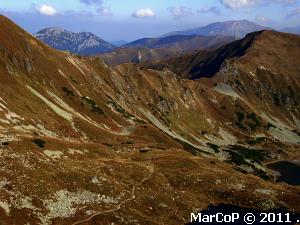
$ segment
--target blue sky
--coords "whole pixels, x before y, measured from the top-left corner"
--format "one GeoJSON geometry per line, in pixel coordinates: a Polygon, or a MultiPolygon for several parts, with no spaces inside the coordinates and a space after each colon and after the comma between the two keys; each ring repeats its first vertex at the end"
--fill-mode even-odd
{"type": "Polygon", "coordinates": [[[65,28],[74,31],[90,31],[109,41],[120,40],[132,40],[144,37],[151,37],[161,35],[170,31],[179,30],[195,27],[202,26],[212,22],[231,20],[247,19],[261,24],[267,26],[271,26],[275,28],[280,28],[292,26],[300,26],[300,0],[153,0],[149,1],[143,0],[20,0],[0,0],[0,12],[14,20],[18,24],[30,32],[34,33],[43,28],[57,26],[65,28]]]}

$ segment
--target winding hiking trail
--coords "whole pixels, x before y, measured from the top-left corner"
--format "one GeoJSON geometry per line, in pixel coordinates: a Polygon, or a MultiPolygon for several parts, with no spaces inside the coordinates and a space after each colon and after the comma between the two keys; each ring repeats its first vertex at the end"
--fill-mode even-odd
{"type": "MultiPolygon", "coordinates": [[[[126,203],[131,201],[135,199],[136,198],[135,194],[136,188],[140,186],[145,182],[151,178],[154,172],[154,165],[152,164],[148,165],[146,165],[147,169],[148,167],[149,173],[147,177],[146,177],[138,183],[133,187],[131,193],[131,197],[127,199],[126,199],[119,204],[114,208],[109,210],[100,211],[92,215],[88,218],[74,223],[71,225],[75,225],[82,224],[82,223],[90,221],[90,220],[99,215],[105,214],[107,213],[111,213],[120,210],[122,206],[126,204],[126,203]]],[[[151,158],[150,161],[151,163],[151,158]]]]}

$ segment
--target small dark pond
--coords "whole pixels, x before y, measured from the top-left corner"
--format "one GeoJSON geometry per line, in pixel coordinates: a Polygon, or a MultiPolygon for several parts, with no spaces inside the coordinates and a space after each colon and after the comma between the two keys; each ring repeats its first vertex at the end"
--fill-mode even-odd
{"type": "Polygon", "coordinates": [[[234,225],[245,225],[249,224],[254,225],[262,224],[271,225],[293,225],[300,221],[300,214],[294,213],[286,209],[276,209],[265,211],[254,209],[245,208],[233,205],[223,204],[217,205],[211,205],[206,209],[202,211],[198,214],[196,213],[194,214],[197,218],[191,216],[190,219],[191,222],[193,217],[193,222],[188,223],[185,225],[197,225],[201,224],[206,225],[215,225],[219,224],[234,225]],[[218,218],[215,217],[218,213],[218,218]]]}
{"type": "Polygon", "coordinates": [[[280,182],[282,181],[292,185],[300,185],[300,161],[298,160],[294,160],[296,161],[280,161],[273,163],[268,164],[267,167],[272,170],[278,172],[279,174],[277,177],[277,181],[280,182]]]}

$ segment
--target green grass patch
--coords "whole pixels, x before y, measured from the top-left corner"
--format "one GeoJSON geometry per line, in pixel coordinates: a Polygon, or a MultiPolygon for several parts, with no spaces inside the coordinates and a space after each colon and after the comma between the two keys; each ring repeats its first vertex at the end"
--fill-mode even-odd
{"type": "Polygon", "coordinates": [[[104,145],[109,147],[113,147],[113,145],[108,143],[101,143],[104,145]]]}
{"type": "Polygon", "coordinates": [[[190,144],[180,140],[176,138],[173,138],[174,140],[182,145],[183,149],[193,154],[193,155],[197,155],[197,153],[211,154],[208,152],[206,152],[198,148],[197,148],[190,144]]]}
{"type": "Polygon", "coordinates": [[[237,119],[236,120],[235,125],[242,129],[246,130],[246,128],[243,123],[244,123],[245,115],[243,112],[236,112],[237,119]]]}
{"type": "Polygon", "coordinates": [[[271,179],[267,174],[265,171],[260,170],[256,170],[254,174],[254,175],[258,176],[267,181],[271,180],[271,179]]]}
{"type": "Polygon", "coordinates": [[[271,123],[269,121],[266,127],[267,131],[268,130],[271,128],[276,128],[276,126],[275,126],[271,123]]]}
{"type": "Polygon", "coordinates": [[[220,146],[216,145],[217,144],[209,143],[210,142],[206,143],[208,147],[212,148],[216,153],[219,153],[220,152],[219,148],[220,150],[220,146]]]}
{"type": "Polygon", "coordinates": [[[250,140],[247,142],[249,145],[253,145],[260,144],[266,140],[266,137],[258,137],[258,138],[250,140]]]}
{"type": "Polygon", "coordinates": [[[241,86],[242,86],[242,83],[237,79],[235,79],[234,82],[236,85],[241,86]]]}
{"type": "Polygon", "coordinates": [[[300,132],[299,132],[296,130],[292,130],[292,132],[298,135],[299,136],[300,136],[300,132]]]}
{"type": "Polygon", "coordinates": [[[226,150],[224,151],[229,153],[231,158],[229,159],[231,160],[226,160],[227,163],[234,163],[234,164],[239,166],[244,165],[250,165],[249,163],[245,161],[245,159],[242,154],[229,150],[226,150]]]}
{"type": "Polygon", "coordinates": [[[91,111],[92,112],[96,113],[100,115],[104,115],[104,113],[102,109],[94,102],[95,101],[86,96],[84,96],[83,95],[82,100],[86,102],[90,105],[91,111]]]}
{"type": "Polygon", "coordinates": [[[74,92],[70,90],[66,87],[62,87],[62,91],[64,91],[68,97],[75,97],[75,96],[74,92]]]}
{"type": "Polygon", "coordinates": [[[279,94],[275,93],[273,95],[273,99],[274,103],[276,106],[280,106],[281,105],[280,100],[279,94]]]}
{"type": "Polygon", "coordinates": [[[261,123],[259,119],[254,112],[245,114],[244,112],[236,112],[236,118],[235,125],[241,129],[248,130],[250,129],[251,130],[255,131],[257,127],[261,126],[261,123]]]}
{"type": "Polygon", "coordinates": [[[234,82],[237,88],[241,91],[245,93],[246,93],[246,91],[243,85],[240,80],[236,79],[235,78],[234,82]]]}
{"type": "Polygon", "coordinates": [[[163,96],[159,95],[158,98],[159,96],[159,101],[164,101],[165,99],[163,96]]]}
{"type": "Polygon", "coordinates": [[[113,100],[111,100],[107,102],[108,104],[112,106],[115,110],[121,114],[126,118],[131,119],[129,118],[134,118],[132,117],[134,116],[129,113],[124,109],[116,102],[113,100]]]}
{"type": "Polygon", "coordinates": [[[38,146],[38,147],[43,148],[45,147],[46,142],[40,139],[34,139],[30,141],[32,141],[32,142],[38,146]]]}
{"type": "Polygon", "coordinates": [[[78,82],[71,76],[70,78],[72,82],[78,85],[78,82]]]}
{"type": "Polygon", "coordinates": [[[134,117],[133,115],[129,113],[123,108],[115,101],[111,99],[111,100],[108,101],[107,104],[111,105],[114,109],[125,117],[125,118],[134,120],[135,121],[140,123],[145,124],[145,122],[134,117]]]}
{"type": "Polygon", "coordinates": [[[123,145],[130,145],[135,144],[131,141],[126,141],[121,143],[123,145]]]}
{"type": "Polygon", "coordinates": [[[261,124],[258,118],[257,118],[255,113],[251,113],[249,114],[248,112],[247,117],[247,119],[253,121],[247,125],[249,126],[251,130],[256,130],[256,127],[259,127],[261,124]]]}
{"type": "Polygon", "coordinates": [[[246,148],[242,146],[238,145],[233,145],[235,146],[231,146],[231,150],[243,156],[244,158],[252,161],[261,164],[261,162],[267,159],[267,155],[268,155],[265,151],[261,150],[246,148]]]}
{"type": "MultiPolygon", "coordinates": [[[[251,173],[262,178],[263,179],[268,180],[270,179],[266,172],[263,171],[254,166],[253,162],[254,163],[262,164],[261,162],[266,160],[268,155],[266,151],[254,149],[246,148],[242,146],[236,145],[230,146],[230,149],[223,150],[229,153],[231,158],[225,162],[233,164],[237,166],[241,166],[243,165],[251,167],[254,171],[255,172],[251,173]]],[[[247,173],[241,168],[237,167],[235,169],[244,173],[247,173]]]]}

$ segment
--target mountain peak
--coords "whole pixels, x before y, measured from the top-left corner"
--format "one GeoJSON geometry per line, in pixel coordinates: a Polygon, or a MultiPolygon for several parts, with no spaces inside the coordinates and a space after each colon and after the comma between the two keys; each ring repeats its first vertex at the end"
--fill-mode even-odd
{"type": "Polygon", "coordinates": [[[52,47],[59,50],[68,51],[78,54],[86,55],[90,55],[97,54],[110,51],[115,48],[112,44],[101,39],[101,38],[90,32],[79,32],[81,33],[72,32],[60,27],[50,27],[41,30],[37,32],[35,36],[42,41],[52,47]]]}
{"type": "Polygon", "coordinates": [[[170,33],[164,36],[177,35],[197,35],[214,36],[218,35],[227,36],[232,36],[238,39],[245,37],[246,34],[257,31],[264,30],[269,30],[272,28],[264,27],[262,26],[253,22],[246,20],[231,20],[229,21],[212,23],[206,26],[187,30],[183,31],[178,31],[170,33]]]}
{"type": "Polygon", "coordinates": [[[61,27],[48,27],[50,28],[45,28],[37,32],[37,34],[53,33],[58,33],[56,34],[60,33],[65,32],[70,32],[65,29],[61,27]]]}

